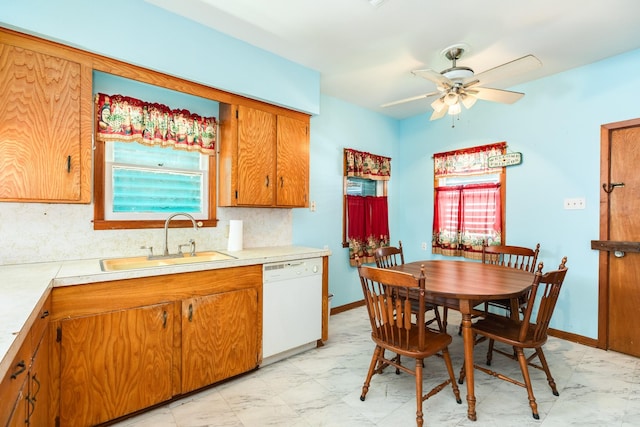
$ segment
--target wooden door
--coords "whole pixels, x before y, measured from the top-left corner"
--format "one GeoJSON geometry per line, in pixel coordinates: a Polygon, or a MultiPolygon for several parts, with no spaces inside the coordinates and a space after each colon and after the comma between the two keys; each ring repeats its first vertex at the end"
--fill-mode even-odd
{"type": "Polygon", "coordinates": [[[237,198],[237,205],[255,205],[270,206],[274,204],[275,186],[275,170],[276,118],[275,114],[239,105],[238,112],[238,133],[237,198]]]}
{"type": "Polygon", "coordinates": [[[258,291],[254,288],[227,292],[184,300],[182,311],[182,394],[248,371],[258,366],[258,362],[260,345],[259,341],[261,324],[258,308],[258,291]]]}
{"type": "Polygon", "coordinates": [[[637,312],[640,305],[640,213],[640,175],[637,170],[640,163],[640,119],[615,123],[602,127],[601,182],[601,208],[600,237],[603,249],[600,254],[600,273],[599,346],[612,350],[640,357],[640,329],[637,322],[637,312]]]}
{"type": "Polygon", "coordinates": [[[277,118],[277,165],[276,202],[278,206],[304,207],[308,206],[309,159],[309,143],[308,124],[303,121],[280,115],[277,118]]]}
{"type": "Polygon", "coordinates": [[[172,398],[171,376],[173,341],[172,304],[168,303],[66,320],[61,321],[60,425],[65,426],[93,426],[172,398]]]}

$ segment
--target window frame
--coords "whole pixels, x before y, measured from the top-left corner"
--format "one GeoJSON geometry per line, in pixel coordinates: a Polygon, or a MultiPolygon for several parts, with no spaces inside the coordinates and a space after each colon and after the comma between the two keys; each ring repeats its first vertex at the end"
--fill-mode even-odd
{"type": "MultiPolygon", "coordinates": [[[[498,174],[499,178],[497,182],[500,184],[501,212],[501,228],[502,244],[505,246],[506,242],[506,183],[506,167],[501,167],[499,172],[494,171],[485,173],[481,173],[474,176],[479,176],[494,175],[498,174]]],[[[436,189],[439,185],[439,178],[434,176],[433,187],[433,208],[435,208],[436,198],[436,189]]],[[[453,184],[450,186],[454,186],[457,184],[453,184]]]]}
{"type": "MultiPolygon", "coordinates": [[[[133,220],[109,220],[105,219],[105,199],[106,193],[105,189],[106,169],[106,151],[105,142],[101,141],[95,141],[94,161],[94,230],[122,229],[141,229],[160,228],[164,227],[165,219],[133,220]]],[[[216,156],[210,154],[208,161],[209,172],[208,175],[208,211],[207,218],[197,220],[201,227],[214,227],[217,225],[216,212],[217,199],[216,194],[216,179],[217,173],[216,156]]],[[[192,227],[191,221],[186,219],[179,219],[179,217],[172,221],[172,226],[183,227],[192,227]]]]}
{"type": "MultiPolygon", "coordinates": [[[[209,183],[208,156],[196,151],[188,152],[188,155],[198,155],[198,169],[187,169],[165,168],[158,166],[145,166],[116,162],[114,159],[114,152],[118,144],[136,145],[140,146],[139,142],[126,142],[115,140],[107,140],[105,143],[106,152],[104,189],[105,187],[105,219],[114,221],[119,220],[145,220],[160,219],[165,220],[169,213],[165,212],[114,212],[113,200],[114,195],[113,180],[113,174],[115,169],[127,169],[132,170],[141,169],[145,169],[152,172],[165,173],[181,173],[200,176],[200,192],[201,200],[200,211],[194,212],[185,210],[197,220],[203,220],[208,214],[208,198],[202,196],[209,194],[209,183]]],[[[170,147],[164,147],[155,146],[146,148],[156,149],[158,153],[162,153],[163,157],[175,150],[170,147]]]]}

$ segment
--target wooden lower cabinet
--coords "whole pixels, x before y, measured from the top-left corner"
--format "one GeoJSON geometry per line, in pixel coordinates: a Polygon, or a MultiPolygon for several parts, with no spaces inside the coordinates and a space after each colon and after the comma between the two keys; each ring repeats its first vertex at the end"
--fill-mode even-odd
{"type": "Polygon", "coordinates": [[[182,392],[185,393],[253,369],[259,365],[258,331],[256,327],[256,319],[258,315],[258,293],[256,289],[244,289],[185,300],[182,303],[182,392]]]}
{"type": "Polygon", "coordinates": [[[61,323],[60,420],[62,426],[88,426],[98,424],[139,410],[171,398],[172,394],[171,380],[173,333],[173,304],[159,304],[151,306],[65,320],[61,323]]]}
{"type": "Polygon", "coordinates": [[[262,321],[262,265],[221,269],[54,288],[52,296],[52,331],[51,372],[52,402],[50,419],[59,418],[59,426],[84,427],[107,422],[256,368],[261,363],[262,321]]]}
{"type": "Polygon", "coordinates": [[[49,351],[49,336],[45,333],[50,307],[48,300],[38,310],[38,316],[31,327],[21,332],[25,338],[5,377],[0,383],[0,426],[48,426],[53,424],[53,420],[49,416],[50,400],[49,351]]]}

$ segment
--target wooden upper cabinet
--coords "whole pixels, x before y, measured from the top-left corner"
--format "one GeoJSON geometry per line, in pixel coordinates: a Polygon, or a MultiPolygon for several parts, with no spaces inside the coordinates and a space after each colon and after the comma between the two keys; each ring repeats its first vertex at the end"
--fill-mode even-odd
{"type": "Polygon", "coordinates": [[[17,36],[0,30],[2,41],[0,45],[0,182],[0,201],[42,202],[89,203],[91,198],[91,93],[92,67],[80,57],[55,44],[35,41],[25,36],[17,36]]]}
{"type": "Polygon", "coordinates": [[[251,106],[220,104],[220,149],[219,172],[219,206],[284,207],[308,207],[309,167],[309,115],[257,103],[251,106]]]}
{"type": "Polygon", "coordinates": [[[278,206],[304,207],[308,206],[309,166],[309,123],[301,120],[279,115],[277,119],[277,163],[276,202],[278,206]]]}

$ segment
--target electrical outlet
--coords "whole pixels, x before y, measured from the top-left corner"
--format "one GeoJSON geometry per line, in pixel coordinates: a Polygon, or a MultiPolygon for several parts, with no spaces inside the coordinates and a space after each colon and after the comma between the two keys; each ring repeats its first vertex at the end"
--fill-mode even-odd
{"type": "Polygon", "coordinates": [[[310,204],[310,210],[311,212],[315,212],[316,210],[316,203],[315,201],[311,201],[310,204]]]}
{"type": "Polygon", "coordinates": [[[572,210],[585,209],[586,205],[586,201],[585,198],[565,198],[564,201],[564,209],[568,210],[572,210]]]}
{"type": "Polygon", "coordinates": [[[421,245],[421,249],[423,250],[427,250],[427,244],[426,242],[422,242],[421,245]]]}

